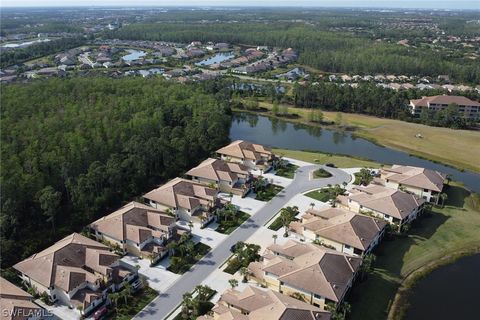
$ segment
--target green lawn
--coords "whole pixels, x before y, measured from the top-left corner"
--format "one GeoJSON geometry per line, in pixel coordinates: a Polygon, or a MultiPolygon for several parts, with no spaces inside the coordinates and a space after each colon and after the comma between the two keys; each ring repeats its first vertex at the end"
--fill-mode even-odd
{"type": "Polygon", "coordinates": [[[227,234],[227,235],[231,233],[250,217],[250,215],[242,211],[238,211],[236,215],[235,219],[226,221],[222,219],[218,220],[219,225],[215,231],[219,232],[220,233],[227,234]]]}
{"type": "Polygon", "coordinates": [[[159,296],[157,292],[149,287],[147,287],[136,293],[129,299],[127,304],[121,303],[124,301],[119,301],[119,306],[109,311],[106,318],[114,320],[129,320],[139,312],[149,303],[156,297],[159,296]]]}
{"type": "Polygon", "coordinates": [[[374,273],[365,282],[356,284],[347,300],[351,303],[352,307],[351,319],[386,319],[386,313],[389,303],[394,297],[398,287],[403,279],[413,271],[427,264],[449,255],[454,255],[460,251],[473,250],[480,247],[480,197],[475,194],[471,194],[459,184],[453,184],[447,189],[448,198],[445,209],[434,208],[432,213],[424,216],[415,221],[407,237],[384,241],[376,251],[377,259],[374,273]]]}
{"type": "Polygon", "coordinates": [[[285,149],[273,149],[275,154],[312,163],[321,164],[334,163],[337,167],[344,168],[369,167],[372,168],[380,168],[380,164],[375,162],[362,159],[339,155],[330,154],[318,152],[301,151],[285,149]]]}
{"type": "Polygon", "coordinates": [[[316,179],[327,178],[332,176],[332,174],[324,169],[322,168],[319,169],[314,171],[313,174],[313,178],[316,179]]]}
{"type": "MultiPolygon", "coordinates": [[[[275,219],[275,221],[269,225],[268,229],[275,230],[273,231],[278,231],[279,229],[283,227],[280,215],[275,219]]],[[[298,221],[298,219],[294,218],[293,221],[298,221]]]]}
{"type": "Polygon", "coordinates": [[[195,255],[188,255],[184,257],[183,258],[183,263],[179,264],[174,267],[171,265],[166,269],[170,271],[177,274],[182,274],[186,272],[195,264],[200,260],[210,251],[211,247],[203,243],[199,242],[195,244],[194,249],[195,255]]]}
{"type": "Polygon", "coordinates": [[[269,201],[274,197],[282,190],[283,190],[283,187],[277,185],[271,184],[269,184],[265,189],[257,192],[255,199],[261,201],[269,201]]]}
{"type": "Polygon", "coordinates": [[[281,168],[276,170],[275,175],[291,179],[295,178],[294,177],[295,172],[299,167],[295,165],[289,163],[286,168],[281,168]]]}
{"type": "Polygon", "coordinates": [[[306,193],[305,195],[309,197],[322,202],[328,202],[326,201],[330,200],[330,194],[327,189],[319,189],[321,190],[317,190],[306,193]]]}

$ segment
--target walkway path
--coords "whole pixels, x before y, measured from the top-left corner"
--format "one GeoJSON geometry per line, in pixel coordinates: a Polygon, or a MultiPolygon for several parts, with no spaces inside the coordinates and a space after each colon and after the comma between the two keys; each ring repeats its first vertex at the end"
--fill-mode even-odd
{"type": "Polygon", "coordinates": [[[340,184],[350,181],[350,175],[342,170],[318,165],[301,166],[297,171],[291,184],[264,206],[254,215],[247,220],[228,237],[215,248],[179,279],[170,288],[163,292],[140,312],[133,319],[165,319],[181,303],[183,294],[194,290],[195,286],[200,284],[226,260],[231,255],[230,248],[239,241],[245,241],[281,209],[291,198],[300,193],[327,186],[329,184],[340,184]],[[324,179],[310,180],[310,172],[321,167],[333,174],[332,177],[324,179]]]}

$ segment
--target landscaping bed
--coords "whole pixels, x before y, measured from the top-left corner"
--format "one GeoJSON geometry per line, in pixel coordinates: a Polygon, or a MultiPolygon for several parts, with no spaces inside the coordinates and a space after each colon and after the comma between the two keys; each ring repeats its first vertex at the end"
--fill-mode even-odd
{"type": "Polygon", "coordinates": [[[314,171],[313,174],[313,178],[317,179],[322,178],[327,178],[332,177],[332,174],[324,169],[322,168],[319,169],[314,171]]]}
{"type": "Polygon", "coordinates": [[[130,320],[147,305],[155,298],[157,297],[158,293],[150,287],[147,287],[142,289],[130,297],[127,304],[121,304],[117,307],[109,310],[109,311],[105,317],[105,319],[120,320],[130,320]]]}
{"type": "Polygon", "coordinates": [[[277,185],[271,184],[270,184],[262,190],[259,190],[256,195],[255,199],[261,201],[269,201],[274,197],[282,190],[283,190],[283,187],[277,185]]]}
{"type": "Polygon", "coordinates": [[[276,169],[275,175],[291,179],[295,178],[294,177],[295,172],[299,167],[299,166],[289,163],[284,167],[276,169]]]}
{"type": "Polygon", "coordinates": [[[344,194],[345,191],[346,190],[337,185],[336,186],[324,188],[306,193],[305,195],[316,200],[323,202],[327,202],[331,200],[335,200],[338,195],[344,194]]]}
{"type": "Polygon", "coordinates": [[[172,263],[167,269],[167,270],[177,274],[182,274],[186,272],[195,264],[205,256],[211,249],[211,247],[203,243],[199,242],[194,245],[194,251],[193,249],[194,254],[187,255],[181,258],[183,262],[173,265],[172,263]]]}
{"type": "Polygon", "coordinates": [[[231,233],[250,217],[250,215],[242,211],[238,211],[235,216],[232,220],[228,220],[220,219],[217,222],[219,225],[215,231],[216,231],[223,234],[229,234],[231,233]]]}

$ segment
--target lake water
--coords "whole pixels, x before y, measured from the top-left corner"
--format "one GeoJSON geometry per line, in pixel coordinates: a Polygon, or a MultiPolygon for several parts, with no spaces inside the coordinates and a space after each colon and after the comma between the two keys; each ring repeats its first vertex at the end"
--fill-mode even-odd
{"type": "Polygon", "coordinates": [[[9,43],[2,45],[2,47],[7,48],[13,48],[26,47],[35,43],[47,42],[52,41],[49,39],[37,39],[39,40],[25,41],[27,42],[17,43],[9,43]]]}
{"type": "Polygon", "coordinates": [[[123,60],[129,62],[129,61],[133,61],[141,58],[145,56],[147,54],[143,51],[139,50],[128,49],[126,50],[129,54],[126,55],[122,57],[123,60]]]}
{"type": "Polygon", "coordinates": [[[195,64],[198,66],[203,66],[201,65],[207,66],[225,61],[230,59],[234,57],[235,56],[233,53],[229,52],[225,52],[221,53],[218,53],[215,55],[209,58],[203,60],[195,64]]]}
{"type": "Polygon", "coordinates": [[[453,168],[416,157],[403,152],[380,146],[361,138],[356,138],[348,132],[341,132],[322,128],[290,123],[285,121],[246,113],[235,113],[232,122],[230,136],[231,140],[242,139],[274,147],[298,150],[307,150],[356,156],[387,164],[399,164],[423,167],[435,170],[452,175],[453,180],[462,181],[470,190],[480,193],[480,174],[467,171],[462,172],[453,168]]]}
{"type": "Polygon", "coordinates": [[[464,319],[479,319],[478,311],[480,280],[480,253],[473,256],[462,258],[457,261],[453,264],[444,266],[433,271],[424,278],[419,281],[413,289],[409,298],[410,306],[406,313],[405,320],[414,320],[433,319],[437,320],[464,319]]]}

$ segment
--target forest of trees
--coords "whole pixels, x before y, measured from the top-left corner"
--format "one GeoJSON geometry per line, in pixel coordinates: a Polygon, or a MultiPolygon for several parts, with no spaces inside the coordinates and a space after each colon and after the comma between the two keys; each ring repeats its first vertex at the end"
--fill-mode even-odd
{"type": "Polygon", "coordinates": [[[295,23],[272,23],[264,24],[252,23],[214,23],[206,24],[184,23],[166,23],[132,24],[115,31],[109,32],[106,36],[111,38],[172,41],[187,43],[194,40],[220,42],[227,42],[239,44],[276,46],[281,48],[292,47],[300,52],[299,62],[326,72],[343,72],[363,74],[388,73],[408,75],[437,76],[441,74],[449,74],[455,81],[470,83],[478,83],[480,79],[480,65],[477,61],[448,56],[441,52],[427,48],[410,48],[393,44],[375,41],[339,31],[335,32],[320,29],[316,27],[295,23]]]}
{"type": "Polygon", "coordinates": [[[36,58],[66,50],[83,45],[85,43],[85,39],[82,37],[73,37],[71,38],[63,38],[54,40],[47,42],[43,42],[31,45],[27,47],[23,48],[18,48],[14,50],[6,51],[1,53],[0,67],[3,67],[21,63],[36,58]]]}
{"type": "Polygon", "coordinates": [[[196,85],[182,85],[155,79],[128,78],[116,80],[104,78],[72,79],[39,81],[28,84],[5,85],[1,87],[2,103],[1,126],[1,179],[2,183],[1,236],[2,268],[7,267],[49,245],[72,231],[81,231],[86,224],[131,200],[159,184],[180,174],[206,157],[215,149],[227,143],[230,123],[230,111],[227,98],[205,92],[216,88],[196,85]]]}

